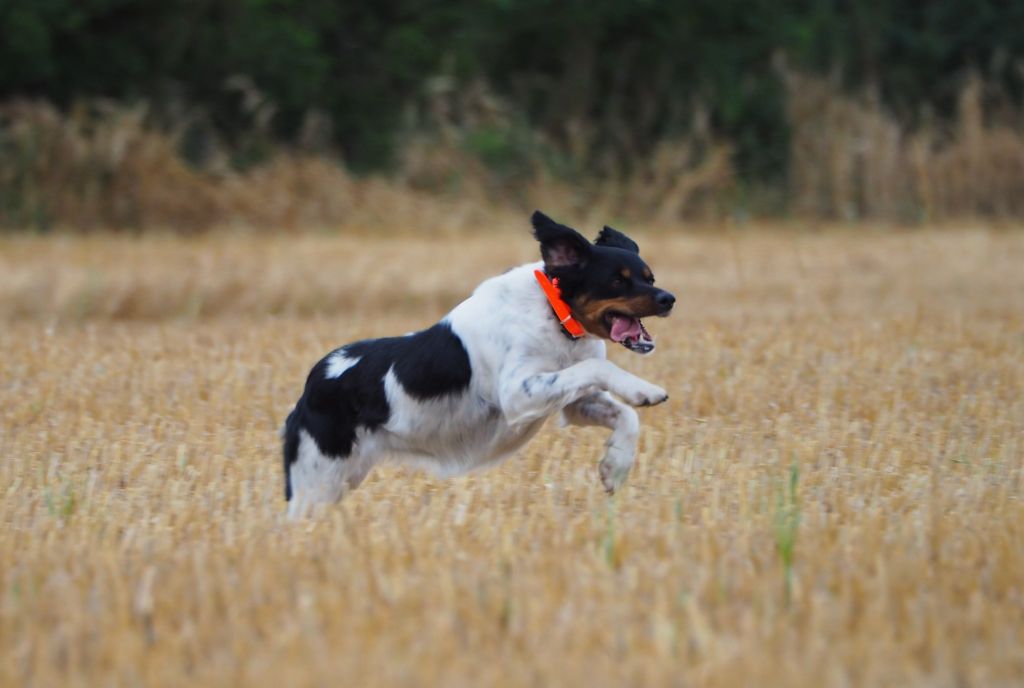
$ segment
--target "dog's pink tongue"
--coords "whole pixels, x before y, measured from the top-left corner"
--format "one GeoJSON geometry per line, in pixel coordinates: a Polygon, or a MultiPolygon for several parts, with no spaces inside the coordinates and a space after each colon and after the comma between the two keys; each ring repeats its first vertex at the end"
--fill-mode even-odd
{"type": "Polygon", "coordinates": [[[628,338],[636,339],[640,337],[642,331],[640,322],[636,319],[616,315],[612,317],[612,324],[610,332],[611,339],[616,342],[621,342],[628,338]]]}

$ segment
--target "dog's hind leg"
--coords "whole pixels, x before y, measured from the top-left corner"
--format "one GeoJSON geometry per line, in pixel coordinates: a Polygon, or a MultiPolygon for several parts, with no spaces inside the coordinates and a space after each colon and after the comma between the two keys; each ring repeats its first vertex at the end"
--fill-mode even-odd
{"type": "Polygon", "coordinates": [[[627,405],[615,399],[605,391],[583,397],[563,408],[562,412],[564,420],[570,424],[582,426],[598,426],[610,428],[613,432],[606,443],[606,452],[599,465],[599,473],[603,484],[608,493],[612,493],[624,483],[633,464],[639,435],[639,418],[635,410],[627,405]]]}
{"type": "Polygon", "coordinates": [[[350,491],[359,486],[373,465],[366,457],[359,456],[337,457],[323,454],[310,435],[304,429],[298,432],[298,445],[295,459],[288,467],[287,479],[292,493],[288,501],[288,518],[293,519],[303,518],[310,515],[320,505],[337,503],[350,491]]]}

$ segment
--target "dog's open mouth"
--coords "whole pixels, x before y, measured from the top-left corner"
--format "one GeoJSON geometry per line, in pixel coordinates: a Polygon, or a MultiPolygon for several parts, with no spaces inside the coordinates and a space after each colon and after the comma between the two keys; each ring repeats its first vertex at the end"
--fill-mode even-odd
{"type": "Polygon", "coordinates": [[[642,354],[647,354],[654,350],[655,346],[654,338],[648,332],[639,318],[634,317],[615,312],[605,314],[605,321],[608,328],[610,338],[614,341],[621,344],[632,351],[642,354]]]}

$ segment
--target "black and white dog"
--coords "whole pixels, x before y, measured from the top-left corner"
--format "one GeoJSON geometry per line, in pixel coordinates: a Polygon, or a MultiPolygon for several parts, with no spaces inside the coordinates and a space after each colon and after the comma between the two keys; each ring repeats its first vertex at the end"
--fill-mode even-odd
{"type": "Polygon", "coordinates": [[[605,338],[644,355],[655,347],[640,317],[669,315],[675,296],[654,286],[654,278],[633,240],[606,226],[593,245],[575,230],[557,223],[538,211],[531,218],[544,262],[523,265],[484,282],[438,323],[420,332],[348,344],[326,355],[309,373],[304,392],[283,427],[285,489],[289,517],[302,517],[316,504],[336,502],[361,483],[375,464],[389,457],[413,462],[443,475],[453,475],[500,461],[532,439],[547,418],[559,411],[568,424],[605,426],[613,431],[598,469],[601,480],[608,493],[622,485],[633,463],[639,431],[638,415],[630,406],[656,405],[669,398],[664,390],[629,373],[606,360],[605,338]]]}

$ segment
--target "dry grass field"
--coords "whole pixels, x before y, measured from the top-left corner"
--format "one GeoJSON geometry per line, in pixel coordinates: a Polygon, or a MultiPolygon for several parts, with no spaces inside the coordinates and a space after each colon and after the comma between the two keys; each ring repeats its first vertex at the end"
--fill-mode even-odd
{"type": "Polygon", "coordinates": [[[377,472],[341,506],[306,524],[285,523],[277,430],[313,362],[340,342],[428,325],[487,276],[536,255],[524,223],[523,232],[461,239],[219,236],[200,238],[5,238],[0,247],[0,686],[208,685],[683,686],[1006,686],[1024,683],[1024,234],[972,228],[884,233],[873,229],[638,236],[660,282],[681,300],[672,318],[650,322],[660,347],[649,359],[612,350],[615,362],[668,388],[670,403],[643,411],[639,461],[625,490],[609,500],[595,475],[605,431],[548,428],[517,457],[490,471],[444,481],[396,467],[377,472]]]}

